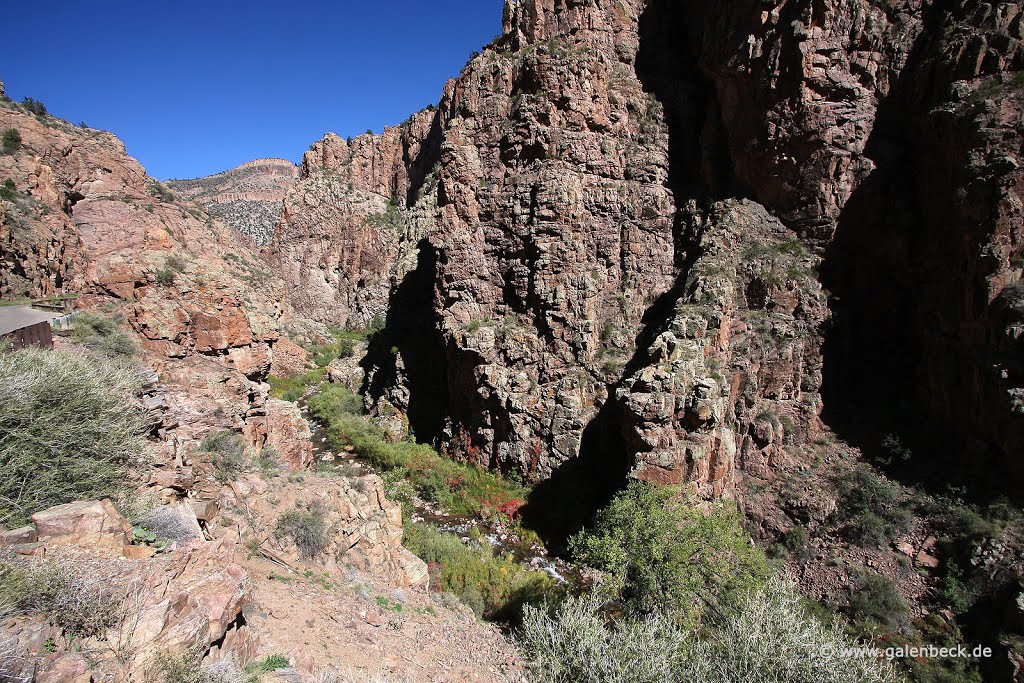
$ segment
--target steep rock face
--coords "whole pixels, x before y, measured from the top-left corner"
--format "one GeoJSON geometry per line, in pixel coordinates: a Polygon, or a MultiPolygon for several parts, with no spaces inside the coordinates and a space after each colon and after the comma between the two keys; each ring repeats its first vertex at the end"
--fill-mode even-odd
{"type": "Polygon", "coordinates": [[[299,171],[295,164],[283,159],[258,159],[221,173],[189,180],[173,180],[165,183],[173,192],[186,199],[196,202],[211,214],[248,237],[258,246],[266,245],[272,237],[274,227],[280,216],[282,202],[288,190],[298,177],[299,171]]]}
{"type": "Polygon", "coordinates": [[[365,135],[346,141],[330,133],[304,154],[300,179],[285,197],[283,214],[265,254],[273,269],[289,283],[288,298],[297,311],[325,325],[359,327],[385,316],[390,290],[415,263],[416,242],[425,230],[401,210],[424,183],[424,161],[435,113],[425,109],[400,126],[387,129],[379,136],[365,135]]]}
{"type": "Polygon", "coordinates": [[[419,438],[440,439],[465,458],[543,478],[584,465],[590,477],[635,475],[660,481],[690,482],[708,494],[729,494],[743,476],[770,479],[788,444],[814,438],[823,402],[859,420],[828,419],[861,443],[884,431],[935,425],[1005,466],[1018,460],[1021,429],[1021,242],[1019,209],[1020,85],[1004,72],[1020,68],[1020,12],[1008,3],[896,1],[674,4],[665,0],[507,2],[503,34],[446,86],[438,108],[384,134],[348,142],[328,136],[308,153],[270,253],[291,287],[290,301],[326,324],[361,324],[386,309],[386,325],[365,360],[368,399],[380,412],[403,411],[419,438]]]}

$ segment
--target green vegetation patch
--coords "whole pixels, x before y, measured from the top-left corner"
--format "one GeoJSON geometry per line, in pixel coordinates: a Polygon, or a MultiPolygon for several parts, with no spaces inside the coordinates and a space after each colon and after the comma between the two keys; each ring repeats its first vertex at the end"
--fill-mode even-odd
{"type": "Polygon", "coordinates": [[[706,513],[680,499],[676,487],[658,487],[634,480],[599,513],[592,528],[577,535],[570,544],[575,557],[583,563],[605,572],[607,576],[602,588],[611,600],[637,612],[665,611],[684,621],[698,619],[708,607],[712,612],[720,612],[736,604],[739,598],[762,583],[768,576],[767,562],[761,551],[752,545],[742,528],[740,515],[733,505],[722,502],[706,513]]]}
{"type": "Polygon", "coordinates": [[[476,466],[455,461],[445,457],[429,446],[405,441],[389,442],[382,430],[360,414],[362,402],[358,395],[339,385],[328,385],[309,400],[310,413],[327,427],[328,439],[332,447],[339,451],[351,445],[357,455],[384,472],[401,469],[420,496],[438,505],[451,514],[470,515],[484,518],[517,508],[529,493],[526,488],[476,466]]]}
{"type": "Polygon", "coordinates": [[[555,581],[544,572],[527,570],[510,556],[496,553],[485,543],[473,542],[466,544],[456,535],[441,531],[425,523],[406,522],[403,545],[427,563],[430,571],[432,588],[437,591],[454,594],[478,615],[488,618],[507,619],[517,614],[524,603],[536,602],[556,586],[555,581]]]}

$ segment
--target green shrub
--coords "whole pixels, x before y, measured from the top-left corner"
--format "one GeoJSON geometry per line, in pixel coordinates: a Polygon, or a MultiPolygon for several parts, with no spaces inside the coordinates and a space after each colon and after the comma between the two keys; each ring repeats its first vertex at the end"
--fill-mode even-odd
{"type": "Polygon", "coordinates": [[[290,667],[290,663],[288,658],[279,654],[274,654],[246,665],[244,672],[246,675],[257,680],[263,674],[290,667]]]}
{"type": "Polygon", "coordinates": [[[328,527],[325,508],[321,502],[317,501],[304,508],[297,506],[292,510],[285,512],[278,520],[274,534],[276,538],[288,538],[295,544],[303,558],[310,559],[317,557],[328,547],[332,539],[332,534],[328,527]]]}
{"type": "Polygon", "coordinates": [[[404,546],[427,563],[432,571],[432,586],[434,590],[454,594],[477,614],[490,618],[512,618],[523,604],[538,601],[555,586],[555,581],[544,572],[528,571],[511,557],[503,554],[496,555],[489,546],[473,542],[468,546],[456,535],[444,532],[424,523],[408,522],[405,527],[404,546]]]}
{"type": "Polygon", "coordinates": [[[131,335],[118,328],[117,323],[112,319],[99,313],[82,311],[75,314],[73,340],[105,356],[112,358],[129,358],[137,353],[137,347],[131,335]]]}
{"type": "Polygon", "coordinates": [[[356,343],[367,338],[370,333],[368,330],[348,330],[344,331],[331,331],[332,341],[308,347],[315,365],[319,367],[325,367],[338,358],[347,358],[353,355],[356,343]]]}
{"type": "Polygon", "coordinates": [[[837,508],[834,517],[837,522],[845,525],[847,534],[852,541],[863,546],[884,545],[899,533],[908,529],[912,522],[910,512],[900,500],[900,491],[898,485],[880,478],[868,465],[858,465],[836,476],[834,481],[838,495],[837,508]]]}
{"type": "Polygon", "coordinates": [[[4,131],[2,137],[2,145],[5,152],[10,153],[17,151],[21,147],[22,139],[19,131],[14,128],[9,128],[4,131]]]}
{"type": "Polygon", "coordinates": [[[871,622],[890,627],[898,626],[906,621],[908,607],[889,578],[881,574],[866,572],[856,578],[856,582],[851,591],[850,602],[850,611],[854,619],[864,622],[871,622]]]}
{"type": "Polygon", "coordinates": [[[311,397],[308,403],[310,412],[315,417],[324,421],[329,421],[331,417],[346,414],[361,415],[363,411],[363,401],[361,397],[344,386],[337,384],[325,384],[315,395],[311,397]]]}
{"type": "Polygon", "coordinates": [[[216,470],[218,480],[225,482],[233,480],[245,471],[248,465],[247,448],[240,435],[229,431],[223,431],[209,434],[199,444],[199,450],[208,453],[212,456],[211,463],[216,470]]]}
{"type": "Polygon", "coordinates": [[[147,188],[152,196],[163,202],[169,202],[174,201],[175,198],[172,192],[165,187],[161,182],[151,178],[147,182],[147,188]]]}
{"type": "Polygon", "coordinates": [[[659,487],[633,480],[609,505],[598,513],[593,528],[579,534],[571,540],[571,548],[577,560],[608,573],[607,587],[626,607],[642,613],[665,610],[685,619],[699,616],[706,604],[720,612],[768,576],[767,563],[762,553],[752,545],[740,525],[740,516],[734,507],[721,504],[706,514],[678,499],[679,491],[673,487],[659,487]]]}
{"type": "Polygon", "coordinates": [[[16,190],[16,186],[12,179],[7,178],[0,185],[0,199],[7,201],[14,201],[17,195],[16,190]]]}
{"type": "Polygon", "coordinates": [[[25,522],[31,513],[71,501],[114,496],[125,488],[129,467],[139,464],[147,424],[134,394],[141,381],[132,369],[103,362],[70,351],[26,349],[15,352],[0,352],[0,525],[11,527],[25,522]]]}

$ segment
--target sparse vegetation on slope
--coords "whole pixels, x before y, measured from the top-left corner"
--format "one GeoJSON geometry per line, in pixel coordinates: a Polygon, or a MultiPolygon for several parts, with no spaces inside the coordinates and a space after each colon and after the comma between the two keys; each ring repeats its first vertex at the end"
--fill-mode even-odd
{"type": "Polygon", "coordinates": [[[74,341],[110,358],[127,358],[135,355],[138,350],[136,344],[131,335],[119,328],[116,320],[101,313],[85,311],[74,314],[74,341]]]}
{"type": "Polygon", "coordinates": [[[420,495],[450,513],[486,517],[509,509],[509,503],[520,503],[526,498],[526,489],[479,467],[455,461],[445,457],[429,446],[406,441],[393,442],[386,439],[382,430],[361,415],[362,401],[351,391],[339,385],[327,385],[309,400],[310,413],[327,426],[329,443],[338,450],[351,445],[358,456],[384,471],[401,469],[420,495]]]}

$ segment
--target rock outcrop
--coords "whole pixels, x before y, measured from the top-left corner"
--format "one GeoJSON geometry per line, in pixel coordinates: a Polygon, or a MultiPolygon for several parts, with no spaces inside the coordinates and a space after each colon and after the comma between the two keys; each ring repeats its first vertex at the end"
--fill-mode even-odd
{"type": "Polygon", "coordinates": [[[5,571],[21,571],[35,577],[35,590],[59,590],[63,607],[51,614],[49,620],[31,611],[21,616],[0,618],[0,641],[40,680],[67,681],[91,680],[101,676],[109,680],[142,681],[159,668],[160,659],[188,652],[209,660],[228,657],[244,665],[254,654],[255,639],[246,625],[243,611],[252,603],[248,573],[234,561],[238,548],[219,541],[193,540],[158,556],[146,545],[131,545],[132,525],[107,501],[90,501],[61,506],[33,515],[33,527],[0,536],[5,571]]]}
{"type": "Polygon", "coordinates": [[[296,308],[328,325],[359,326],[382,314],[388,323],[369,350],[365,390],[381,411],[401,410],[420,438],[437,439],[479,463],[544,479],[575,462],[591,474],[689,482],[709,494],[730,494],[744,476],[769,479],[789,444],[813,439],[824,403],[863,418],[856,424],[825,416],[853,441],[886,431],[942,433],[947,450],[991,455],[1001,472],[1020,466],[1021,409],[1019,170],[1021,88],[1010,72],[1020,67],[1020,19],[1017,7],[966,1],[944,5],[916,1],[674,4],[663,0],[555,2],[506,2],[503,33],[445,87],[439,105],[382,134],[346,141],[328,135],[308,152],[268,253],[296,308]]]}
{"type": "Polygon", "coordinates": [[[171,190],[182,198],[196,202],[208,212],[250,239],[258,246],[263,246],[271,240],[274,227],[280,217],[282,201],[288,190],[298,177],[298,169],[294,163],[281,159],[258,159],[221,173],[189,180],[172,180],[165,183],[171,190]]]}
{"type": "MultiPolygon", "coordinates": [[[[5,180],[0,227],[0,296],[70,297],[77,309],[102,309],[123,323],[138,339],[146,363],[164,378],[164,399],[174,416],[173,434],[163,431],[180,452],[213,429],[234,429],[250,435],[254,446],[267,438],[266,379],[275,362],[285,372],[294,372],[305,363],[303,350],[284,338],[283,327],[300,325],[282,299],[284,285],[231,229],[196,206],[180,203],[127,154],[122,143],[110,133],[77,127],[55,118],[35,115],[8,100],[0,100],[0,130],[17,129],[21,143],[0,157],[0,173],[5,180]]],[[[285,424],[272,416],[268,424],[285,424]]]]}

